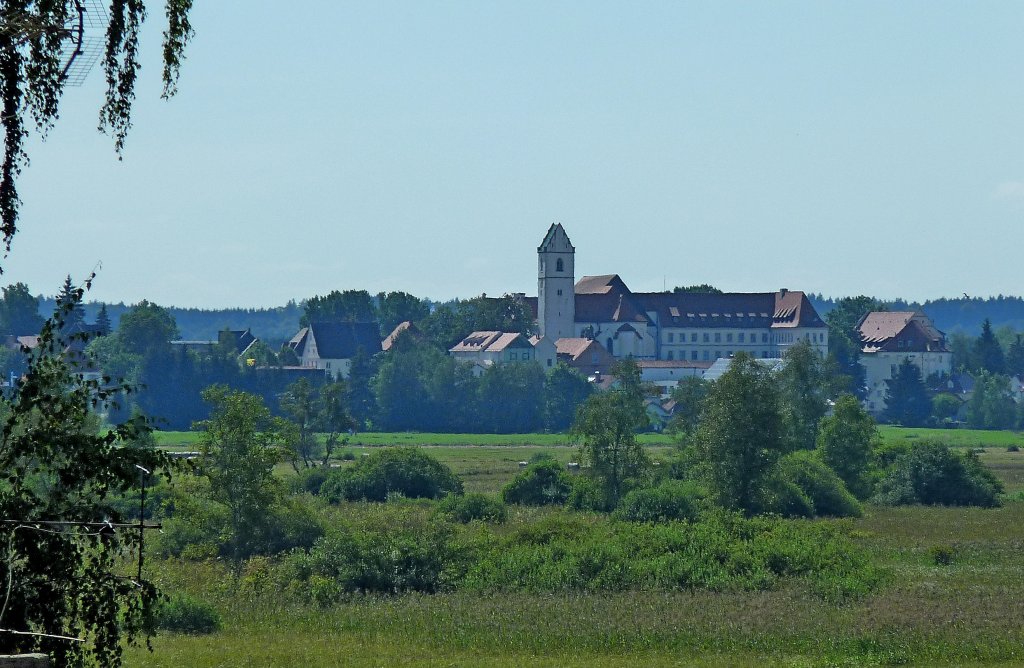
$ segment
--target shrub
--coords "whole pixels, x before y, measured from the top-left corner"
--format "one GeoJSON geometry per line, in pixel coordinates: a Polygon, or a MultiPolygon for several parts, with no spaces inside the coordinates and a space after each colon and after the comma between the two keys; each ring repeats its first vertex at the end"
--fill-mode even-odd
{"type": "Polygon", "coordinates": [[[546,460],[531,465],[517,475],[502,491],[504,502],[525,505],[563,504],[569,497],[572,487],[572,480],[557,461],[546,460]]]}
{"type": "Polygon", "coordinates": [[[319,467],[308,468],[300,472],[296,477],[291,479],[290,486],[293,493],[302,493],[319,494],[322,486],[330,474],[330,469],[319,467]]]}
{"type": "Polygon", "coordinates": [[[863,513],[860,505],[836,473],[819,459],[814,452],[798,451],[783,457],[777,464],[772,487],[777,494],[775,502],[779,506],[771,509],[785,516],[796,517],[832,516],[839,517],[859,516],[863,513]]]}
{"type": "Polygon", "coordinates": [[[439,512],[458,522],[465,524],[475,520],[494,523],[504,522],[507,516],[506,506],[500,500],[481,493],[470,493],[463,496],[450,495],[443,500],[438,508],[439,512]]]}
{"type": "Polygon", "coordinates": [[[613,515],[618,519],[636,522],[654,522],[674,520],[695,520],[706,505],[706,492],[695,483],[669,480],[654,487],[635,489],[626,494],[613,515]]]}
{"type": "Polygon", "coordinates": [[[571,489],[566,504],[571,508],[578,511],[605,512],[609,510],[604,489],[600,482],[586,475],[581,475],[571,478],[571,489]]]}
{"type": "Polygon", "coordinates": [[[421,449],[412,447],[382,449],[360,460],[350,468],[331,472],[321,488],[321,494],[334,504],[342,500],[353,500],[386,501],[390,494],[398,494],[410,498],[440,498],[448,494],[462,494],[462,483],[448,467],[427,454],[421,449]]]}
{"type": "Polygon", "coordinates": [[[934,545],[929,550],[929,555],[934,564],[938,566],[945,566],[950,565],[955,561],[956,551],[952,546],[946,545],[934,545]]]}
{"type": "Polygon", "coordinates": [[[172,595],[158,606],[156,612],[156,627],[160,629],[178,633],[195,634],[207,634],[217,632],[221,627],[221,618],[218,612],[210,605],[181,593],[177,593],[172,595]]]}
{"type": "Polygon", "coordinates": [[[971,450],[961,456],[942,443],[922,441],[898,458],[879,483],[879,490],[874,500],[878,503],[888,505],[915,504],[994,507],[999,505],[999,495],[1003,489],[1002,485],[989,470],[984,469],[975,453],[971,450]]]}
{"type": "Polygon", "coordinates": [[[309,553],[295,552],[286,559],[284,567],[299,579],[309,598],[321,605],[333,604],[343,595],[357,593],[374,593],[395,594],[412,591],[434,593],[444,588],[449,579],[446,569],[460,567],[459,555],[450,542],[450,530],[442,524],[413,522],[382,526],[375,530],[346,528],[319,539],[309,553]]]}

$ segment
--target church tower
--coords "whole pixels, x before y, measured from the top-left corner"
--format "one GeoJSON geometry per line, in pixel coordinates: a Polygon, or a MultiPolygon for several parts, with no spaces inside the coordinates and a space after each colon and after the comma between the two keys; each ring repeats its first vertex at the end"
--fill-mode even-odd
{"type": "Polygon", "coordinates": [[[553,343],[559,339],[575,336],[574,248],[561,224],[552,224],[538,249],[538,314],[539,336],[548,337],[553,343]]]}

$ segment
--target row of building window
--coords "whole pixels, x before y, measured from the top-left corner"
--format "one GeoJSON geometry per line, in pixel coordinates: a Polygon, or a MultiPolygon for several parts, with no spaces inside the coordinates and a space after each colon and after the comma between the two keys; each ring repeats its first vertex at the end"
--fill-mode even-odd
{"type": "MultiPolygon", "coordinates": [[[[735,333],[736,343],[757,343],[757,332],[751,332],[748,339],[746,332],[739,332],[735,333]]],[[[813,332],[814,333],[805,333],[804,338],[813,343],[825,343],[825,334],[813,332]]],[[[777,341],[793,342],[794,338],[793,333],[777,334],[777,341]]],[[[702,332],[702,343],[712,343],[712,332],[702,332]]],[[[725,332],[724,337],[724,343],[734,343],[734,332],[725,332]]],[[[713,341],[717,343],[723,343],[723,332],[713,332],[713,341]]],[[[666,332],[666,343],[676,343],[676,337],[674,332],[666,332]]],[[[689,343],[698,343],[698,332],[690,332],[689,337],[689,343]]],[[[769,333],[760,333],[760,343],[768,343],[770,339],[769,333]]],[[[679,333],[678,342],[685,343],[687,338],[686,333],[679,333]]]]}
{"type": "MultiPolygon", "coordinates": [[[[679,352],[678,360],[686,360],[688,351],[690,356],[690,361],[712,361],[723,357],[722,351],[714,351],[714,357],[711,356],[711,351],[706,350],[700,351],[695,350],[689,351],[684,350],[679,352]]],[[[675,359],[674,351],[669,350],[666,355],[666,359],[671,361],[675,359]]],[[[761,351],[760,356],[765,359],[769,358],[769,351],[761,351]]],[[[733,357],[734,351],[728,349],[724,357],[733,357]]],[[[757,355],[757,351],[751,351],[751,355],[757,355]]]]}
{"type": "MultiPolygon", "coordinates": [[[[735,334],[737,343],[746,343],[748,340],[746,332],[739,332],[735,334]]],[[[714,342],[719,343],[723,341],[723,332],[714,332],[713,336],[714,342]]],[[[702,332],[702,341],[710,344],[712,335],[710,332],[702,332]]],[[[666,333],[667,343],[673,343],[677,340],[674,332],[666,333]]],[[[730,343],[734,341],[734,332],[726,332],[724,341],[730,343]]],[[[689,342],[694,343],[698,342],[698,332],[691,332],[689,336],[689,342]]],[[[749,335],[749,343],[757,343],[757,333],[752,331],[749,335]]],[[[761,333],[761,343],[768,343],[769,339],[769,333],[761,333]]],[[[678,339],[679,343],[685,343],[687,337],[685,333],[680,333],[678,339]]]]}
{"type": "Polygon", "coordinates": [[[521,353],[521,357],[517,357],[520,353],[512,352],[509,353],[509,361],[527,361],[531,359],[530,352],[528,351],[524,351],[521,353]]]}

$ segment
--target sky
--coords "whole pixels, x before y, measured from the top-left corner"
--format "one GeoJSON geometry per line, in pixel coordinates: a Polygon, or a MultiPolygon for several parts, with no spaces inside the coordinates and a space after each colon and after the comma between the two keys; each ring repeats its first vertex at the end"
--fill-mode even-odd
{"type": "Polygon", "coordinates": [[[861,294],[918,299],[1024,293],[1024,2],[609,2],[511,1],[364,2],[310,0],[300,5],[268,0],[197,2],[191,19],[195,29],[176,98],[160,100],[161,3],[150,0],[133,128],[120,162],[111,138],[96,131],[104,80],[98,67],[81,87],[67,89],[55,129],[29,143],[31,163],[20,177],[21,225],[0,280],[27,282],[34,293],[54,294],[67,274],[78,280],[100,267],[89,300],[214,308],[274,306],[339,289],[400,290],[435,299],[536,291],[536,249],[551,222],[562,222],[576,248],[576,275],[618,273],[635,292],[708,282],[727,291],[800,290],[834,296],[861,294]]]}

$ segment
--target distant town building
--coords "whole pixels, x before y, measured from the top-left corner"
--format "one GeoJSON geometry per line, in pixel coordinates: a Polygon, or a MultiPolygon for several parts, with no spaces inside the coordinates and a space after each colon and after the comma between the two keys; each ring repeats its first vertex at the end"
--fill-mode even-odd
{"type": "Polygon", "coordinates": [[[534,347],[526,337],[516,332],[484,331],[471,332],[448,351],[455,359],[477,365],[473,373],[479,375],[486,368],[495,364],[529,362],[536,361],[534,347]]]}
{"type": "Polygon", "coordinates": [[[671,361],[710,362],[744,351],[756,358],[777,358],[798,341],[806,341],[823,356],[827,354],[828,328],[804,293],[785,289],[767,293],[633,293],[617,274],[586,276],[574,282],[574,249],[562,225],[553,224],[538,248],[538,298],[525,298],[536,315],[539,335],[557,340],[564,338],[583,338],[597,340],[613,357],[671,361]]]}
{"type": "Polygon", "coordinates": [[[950,374],[952,369],[952,354],[948,347],[944,333],[938,330],[927,315],[920,311],[900,311],[886,312],[874,311],[864,316],[857,326],[861,341],[861,363],[865,370],[866,395],[865,406],[871,412],[880,414],[886,407],[885,396],[889,381],[905,358],[921,369],[923,379],[927,379],[934,374],[950,374]]]}
{"type": "Polygon", "coordinates": [[[286,345],[296,353],[300,366],[321,369],[334,378],[348,378],[352,359],[361,348],[368,355],[373,355],[381,351],[381,342],[378,325],[374,323],[332,321],[334,322],[315,322],[301,329],[286,345]]]}

